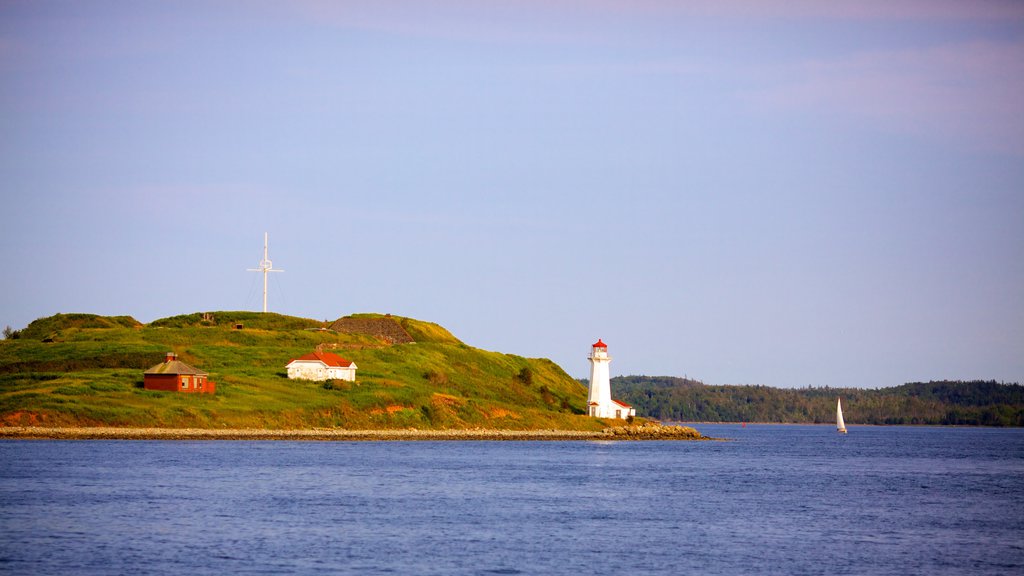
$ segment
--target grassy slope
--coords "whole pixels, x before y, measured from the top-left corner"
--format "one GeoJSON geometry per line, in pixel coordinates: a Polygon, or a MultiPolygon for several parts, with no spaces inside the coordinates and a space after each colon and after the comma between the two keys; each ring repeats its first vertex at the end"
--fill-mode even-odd
{"type": "Polygon", "coordinates": [[[417,342],[389,347],[372,336],[316,330],[324,325],[317,320],[244,312],[216,312],[213,323],[196,314],[166,318],[144,325],[128,317],[101,317],[90,315],[59,315],[35,321],[22,331],[21,339],[0,341],[0,425],[91,425],[222,428],[260,427],[281,429],[319,427],[370,428],[424,428],[599,429],[613,423],[582,417],[587,390],[551,361],[490,352],[467,346],[437,324],[394,317],[417,342]],[[160,361],[166,351],[178,352],[180,359],[208,372],[217,385],[216,396],[147,391],[141,388],[143,370],[160,361]],[[336,353],[358,364],[357,382],[316,383],[287,380],[284,366],[290,359],[312,351],[317,344],[337,345],[336,353]],[[244,323],[244,330],[233,330],[233,324],[244,323]]]}

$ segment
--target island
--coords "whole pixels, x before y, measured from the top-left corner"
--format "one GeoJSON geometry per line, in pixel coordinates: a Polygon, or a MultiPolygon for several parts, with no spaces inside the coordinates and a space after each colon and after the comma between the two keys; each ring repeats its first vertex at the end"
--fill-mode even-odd
{"type": "Polygon", "coordinates": [[[0,438],[96,438],[386,440],[616,440],[703,439],[693,428],[666,425],[640,418],[597,418],[587,415],[587,388],[550,360],[488,351],[467,345],[438,324],[389,314],[358,314],[325,321],[268,313],[218,311],[179,315],[143,324],[130,316],[59,314],[37,320],[0,343],[0,438]],[[324,377],[289,378],[288,364],[299,358],[325,361],[324,377]]]}

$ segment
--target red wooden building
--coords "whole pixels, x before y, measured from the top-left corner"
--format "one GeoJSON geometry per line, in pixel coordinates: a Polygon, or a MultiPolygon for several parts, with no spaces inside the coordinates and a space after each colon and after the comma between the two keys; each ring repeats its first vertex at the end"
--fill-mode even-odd
{"type": "Polygon", "coordinates": [[[167,353],[165,361],[150,368],[144,374],[144,388],[148,390],[176,391],[186,393],[215,393],[215,383],[208,380],[208,374],[176,359],[177,355],[173,353],[167,353]]]}

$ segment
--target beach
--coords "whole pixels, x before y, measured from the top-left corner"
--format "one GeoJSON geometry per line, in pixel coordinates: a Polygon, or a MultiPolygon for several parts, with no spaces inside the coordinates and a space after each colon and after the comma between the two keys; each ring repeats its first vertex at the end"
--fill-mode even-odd
{"type": "Polygon", "coordinates": [[[521,441],[609,440],[696,440],[707,439],[691,428],[676,426],[658,426],[646,425],[609,428],[599,431],[548,430],[471,429],[426,430],[416,429],[362,430],[336,429],[295,429],[291,430],[245,429],[84,427],[46,427],[24,426],[0,427],[0,439],[115,440],[284,440],[307,441],[438,441],[442,440],[521,441]]]}

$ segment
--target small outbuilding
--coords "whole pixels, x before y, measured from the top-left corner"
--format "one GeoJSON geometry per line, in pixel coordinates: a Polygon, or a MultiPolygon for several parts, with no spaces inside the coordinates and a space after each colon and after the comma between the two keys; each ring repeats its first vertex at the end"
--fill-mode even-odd
{"type": "Polygon", "coordinates": [[[208,373],[193,367],[177,359],[177,354],[168,352],[164,361],[145,371],[144,376],[144,389],[151,390],[171,391],[189,393],[206,393],[211,394],[215,393],[215,383],[208,380],[208,373]]]}
{"type": "Polygon", "coordinates": [[[318,350],[290,361],[286,366],[288,378],[317,381],[336,380],[355,381],[355,377],[357,366],[352,362],[332,353],[318,350]]]}

